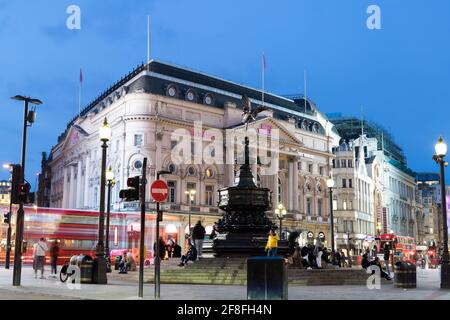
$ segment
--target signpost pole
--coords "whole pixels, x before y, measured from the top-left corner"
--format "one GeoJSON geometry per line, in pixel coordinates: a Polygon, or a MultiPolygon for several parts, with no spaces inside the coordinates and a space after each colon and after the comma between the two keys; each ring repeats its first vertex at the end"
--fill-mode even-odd
{"type": "Polygon", "coordinates": [[[143,296],[144,270],[144,262],[145,262],[144,258],[145,252],[144,248],[145,238],[145,200],[146,180],[147,158],[144,158],[143,162],[142,177],[141,189],[140,196],[141,218],[140,243],[139,258],[139,297],[142,298],[143,296]]]}

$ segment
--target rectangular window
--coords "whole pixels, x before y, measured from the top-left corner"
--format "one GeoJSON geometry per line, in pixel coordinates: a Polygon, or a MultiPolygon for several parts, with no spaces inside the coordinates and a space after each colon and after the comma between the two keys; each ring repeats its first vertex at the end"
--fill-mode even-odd
{"type": "Polygon", "coordinates": [[[347,188],[346,179],[342,179],[342,188],[347,188]]]}
{"type": "Polygon", "coordinates": [[[313,172],[313,164],[309,164],[308,167],[308,172],[312,174],[313,172]]]}
{"type": "Polygon", "coordinates": [[[343,202],[343,210],[347,210],[347,202],[345,199],[343,202]]]}
{"type": "Polygon", "coordinates": [[[353,161],[354,160],[350,159],[348,161],[348,166],[349,168],[353,168],[353,161]]]}
{"type": "Polygon", "coordinates": [[[205,204],[211,206],[213,206],[214,196],[213,198],[214,192],[214,187],[210,185],[207,185],[205,188],[205,204]]]}
{"type": "Polygon", "coordinates": [[[347,167],[347,163],[345,159],[343,160],[341,160],[341,166],[342,168],[346,168],[347,167]]]}
{"type": "Polygon", "coordinates": [[[141,147],[143,143],[143,138],[142,134],[135,134],[134,137],[134,146],[139,147],[141,147]]]}
{"type": "Polygon", "coordinates": [[[177,146],[178,142],[179,141],[173,140],[171,140],[171,150],[172,150],[177,146]]]}
{"type": "Polygon", "coordinates": [[[332,161],[332,167],[335,168],[336,168],[336,162],[334,158],[332,161]]]}
{"type": "Polygon", "coordinates": [[[302,169],[302,162],[300,161],[297,163],[298,167],[298,171],[301,171],[302,169]]]}
{"type": "Polygon", "coordinates": [[[306,200],[306,213],[307,215],[311,215],[312,209],[312,203],[311,198],[308,197],[306,200]]]}
{"type": "Polygon", "coordinates": [[[174,181],[168,181],[168,186],[169,190],[168,201],[170,203],[175,203],[176,201],[176,182],[174,181]]]}
{"type": "Polygon", "coordinates": [[[322,214],[322,199],[319,198],[317,203],[318,205],[317,212],[318,216],[320,216],[321,218],[322,214]]]}
{"type": "Polygon", "coordinates": [[[352,183],[352,179],[347,180],[349,181],[349,188],[353,188],[352,183]]]}
{"type": "Polygon", "coordinates": [[[333,210],[337,210],[338,209],[338,205],[336,204],[338,204],[337,200],[333,200],[333,210]]]}
{"type": "Polygon", "coordinates": [[[353,201],[349,201],[349,206],[348,204],[349,210],[353,210],[353,201]]]}
{"type": "Polygon", "coordinates": [[[321,166],[319,168],[319,174],[322,175],[323,175],[324,168],[325,167],[321,166]]]}

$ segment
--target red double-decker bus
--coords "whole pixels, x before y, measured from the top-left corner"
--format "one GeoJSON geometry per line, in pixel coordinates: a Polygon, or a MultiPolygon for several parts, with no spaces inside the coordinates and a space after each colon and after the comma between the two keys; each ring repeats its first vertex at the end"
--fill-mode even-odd
{"type": "Polygon", "coordinates": [[[400,236],[393,234],[383,234],[379,236],[380,240],[380,249],[382,250],[385,244],[389,245],[395,256],[395,257],[404,259],[405,261],[409,261],[415,263],[416,245],[415,238],[412,237],[400,236]]]}
{"type": "MultiPolygon", "coordinates": [[[[99,211],[72,210],[45,208],[25,207],[24,245],[25,251],[22,258],[24,264],[32,264],[33,245],[42,237],[46,239],[49,247],[57,240],[60,248],[58,264],[62,264],[70,259],[71,255],[84,254],[94,257],[98,238],[99,211]]],[[[110,236],[109,246],[112,258],[117,255],[121,255],[123,251],[131,252],[138,260],[140,233],[140,212],[112,212],[110,216],[110,236]]],[[[153,255],[153,245],[155,232],[154,228],[156,215],[148,213],[146,217],[145,242],[146,258],[150,259],[153,255]]],[[[166,215],[164,224],[162,224],[161,235],[166,238],[170,237],[177,240],[181,227],[177,217],[166,215]]],[[[4,264],[6,251],[6,225],[3,224],[0,254],[0,262],[4,264]]],[[[13,234],[11,256],[13,262],[14,250],[14,236],[15,226],[13,222],[13,234]]],[[[47,262],[51,259],[48,253],[47,262]]],[[[15,214],[13,212],[13,221],[15,214]]]]}

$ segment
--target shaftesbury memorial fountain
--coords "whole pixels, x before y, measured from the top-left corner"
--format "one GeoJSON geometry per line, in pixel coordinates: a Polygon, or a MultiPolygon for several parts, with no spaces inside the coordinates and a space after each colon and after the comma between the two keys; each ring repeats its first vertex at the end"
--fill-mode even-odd
{"type": "MultiPolygon", "coordinates": [[[[250,167],[249,156],[249,139],[245,136],[245,147],[244,162],[240,167],[238,182],[233,186],[225,188],[219,190],[219,208],[225,211],[222,218],[215,226],[218,234],[213,243],[213,250],[216,257],[235,256],[240,256],[263,255],[268,233],[270,229],[276,229],[275,224],[266,216],[266,212],[271,209],[272,205],[270,189],[257,187],[250,167]]],[[[249,122],[255,119],[257,114],[266,109],[262,107],[256,108],[252,111],[249,99],[243,96],[244,110],[244,121],[247,127],[249,122]]],[[[288,246],[281,240],[278,246],[282,253],[284,248],[288,246]]]]}

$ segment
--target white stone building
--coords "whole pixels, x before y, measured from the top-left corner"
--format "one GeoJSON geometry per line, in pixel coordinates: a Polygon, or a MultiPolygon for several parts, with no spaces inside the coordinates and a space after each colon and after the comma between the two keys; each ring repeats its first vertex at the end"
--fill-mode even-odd
{"type": "MultiPolygon", "coordinates": [[[[119,190],[126,187],[127,178],[141,174],[143,157],[148,157],[148,182],[155,180],[155,171],[168,170],[173,173],[163,176],[168,183],[170,190],[168,202],[164,206],[167,219],[162,223],[163,229],[182,240],[186,232],[190,212],[192,224],[201,219],[208,231],[221,215],[217,206],[217,189],[233,184],[238,166],[232,159],[241,157],[240,148],[230,147],[217,138],[238,132],[243,133],[241,98],[246,94],[255,106],[263,104],[261,91],[188,69],[152,60],[148,65],[142,65],[112,86],[82,111],[80,116],[71,121],[52,150],[49,164],[52,172],[51,193],[51,207],[96,210],[99,206],[101,145],[97,132],[106,117],[112,129],[112,136],[108,144],[107,166],[113,168],[116,179],[112,197],[113,211],[137,211],[137,203],[124,203],[118,197],[119,190]],[[187,148],[192,149],[194,163],[187,162],[177,163],[173,158],[173,152],[186,137],[190,140],[187,148]],[[206,164],[205,151],[210,155],[221,158],[221,163],[206,164]],[[192,199],[185,191],[196,190],[192,199]],[[182,128],[187,134],[178,134],[182,128]]],[[[258,135],[259,150],[269,157],[279,156],[279,161],[270,162],[273,172],[267,172],[264,165],[258,166],[254,156],[253,171],[259,184],[272,190],[273,206],[283,202],[288,212],[283,223],[287,231],[298,230],[304,235],[308,231],[329,233],[329,203],[325,180],[330,174],[331,148],[338,143],[339,137],[333,126],[311,101],[301,97],[287,98],[266,93],[264,97],[264,105],[270,109],[262,113],[248,128],[258,135]],[[271,143],[265,149],[259,142],[269,137],[271,143]]],[[[154,208],[154,204],[149,197],[147,206],[150,213],[154,208]]]]}

